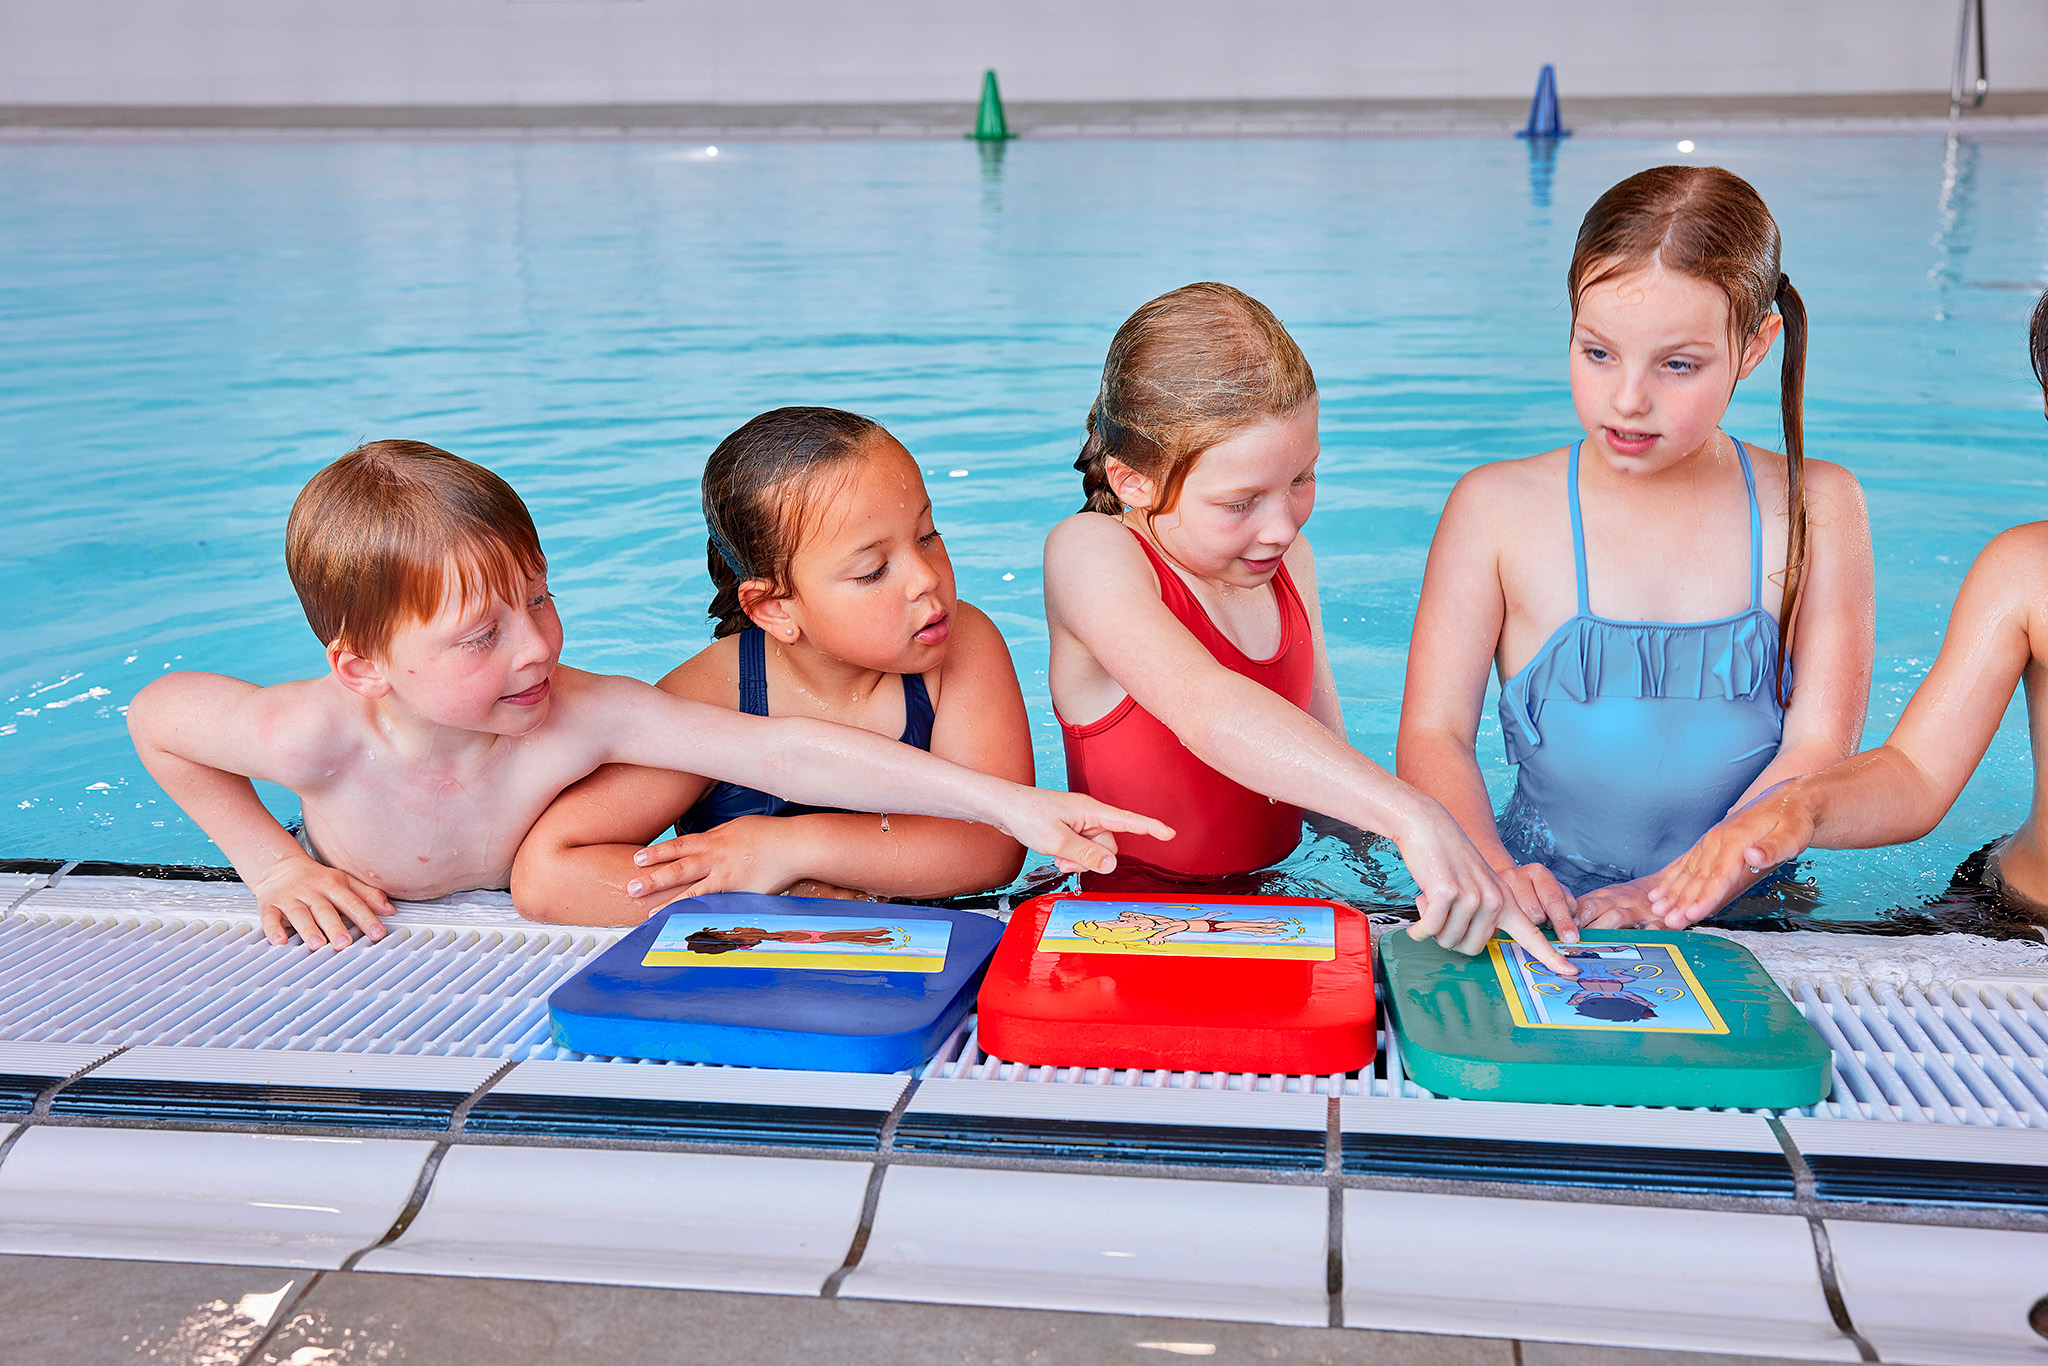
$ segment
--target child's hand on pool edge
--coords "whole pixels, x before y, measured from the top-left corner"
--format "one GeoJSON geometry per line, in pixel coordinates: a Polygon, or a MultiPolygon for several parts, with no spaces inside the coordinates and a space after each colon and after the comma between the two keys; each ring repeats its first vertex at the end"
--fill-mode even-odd
{"type": "Polygon", "coordinates": [[[1706,919],[1760,879],[1763,874],[1804,851],[1815,837],[1815,816],[1797,780],[1773,787],[1714,826],[1687,852],[1655,876],[1649,891],[1650,900],[1666,928],[1682,929],[1706,919]]]}
{"type": "Polygon", "coordinates": [[[295,930],[309,950],[331,945],[339,950],[351,943],[350,920],[374,943],[388,933],[378,917],[394,912],[386,893],[346,873],[303,856],[284,860],[250,886],[259,901],[261,929],[271,944],[285,945],[295,930]]]}

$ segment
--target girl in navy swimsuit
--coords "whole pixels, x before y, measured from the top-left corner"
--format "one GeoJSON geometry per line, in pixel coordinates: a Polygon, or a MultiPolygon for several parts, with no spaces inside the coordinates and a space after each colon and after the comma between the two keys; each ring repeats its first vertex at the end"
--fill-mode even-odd
{"type": "MultiPolygon", "coordinates": [[[[715,641],[660,682],[665,691],[756,715],[804,716],[861,726],[990,774],[1029,784],[1034,774],[1027,715],[1005,644],[988,616],[956,597],[953,571],[916,462],[882,427],[865,418],[829,408],[784,408],[755,417],[719,444],[702,478],[715,641]]],[[[944,897],[1007,883],[1022,866],[1022,846],[990,826],[920,817],[855,814],[796,807],[763,792],[683,774],[612,767],[572,788],[545,813],[522,847],[513,877],[520,904],[550,921],[633,924],[679,895],[734,890],[833,896],[944,897]]]]}

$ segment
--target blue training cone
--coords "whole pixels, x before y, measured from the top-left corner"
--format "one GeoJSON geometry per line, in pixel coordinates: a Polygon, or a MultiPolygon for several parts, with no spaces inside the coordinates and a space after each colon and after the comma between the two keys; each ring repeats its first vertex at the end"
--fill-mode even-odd
{"type": "Polygon", "coordinates": [[[1554,68],[1551,64],[1545,64],[1541,69],[1531,106],[1528,124],[1516,136],[1533,139],[1552,139],[1570,136],[1570,130],[1561,127],[1561,121],[1554,68]]]}

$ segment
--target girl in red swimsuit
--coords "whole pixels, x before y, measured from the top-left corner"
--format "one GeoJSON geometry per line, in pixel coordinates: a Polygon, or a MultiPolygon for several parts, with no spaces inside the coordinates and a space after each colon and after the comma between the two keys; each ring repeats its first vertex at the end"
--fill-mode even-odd
{"type": "Polygon", "coordinates": [[[1065,739],[1071,789],[1162,818],[1179,833],[1171,842],[1120,836],[1120,862],[1183,878],[1212,877],[1257,869],[1286,857],[1299,842],[1303,807],[1392,838],[1420,885],[1418,933],[1466,953],[1478,952],[1499,926],[1565,976],[1573,970],[1505,897],[1503,885],[1441,805],[1398,780],[1349,745],[1319,621],[1313,555],[1301,529],[1311,513],[1319,442],[1315,378],[1297,345],[1269,309],[1229,286],[1203,282],[1162,295],[1133,313],[1113,339],[1079,459],[1087,506],[1054,528],[1045,547],[1045,592],[1050,632],[1050,687],[1065,739]]]}

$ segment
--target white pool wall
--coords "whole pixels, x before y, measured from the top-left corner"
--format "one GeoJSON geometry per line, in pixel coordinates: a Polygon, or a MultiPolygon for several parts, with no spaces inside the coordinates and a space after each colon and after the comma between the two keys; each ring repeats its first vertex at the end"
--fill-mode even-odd
{"type": "MultiPolygon", "coordinates": [[[[1555,62],[1566,98],[1946,92],[1959,14],[1955,0],[1725,0],[1710,7],[1655,0],[1288,0],[1024,0],[998,4],[961,0],[374,0],[0,0],[0,105],[523,105],[685,103],[886,103],[972,100],[982,68],[997,67],[1012,101],[1094,101],[1491,98],[1528,95],[1540,63],[1555,62]]],[[[2048,8],[2030,0],[1986,0],[1993,84],[2004,91],[2048,89],[2048,8]]]]}

